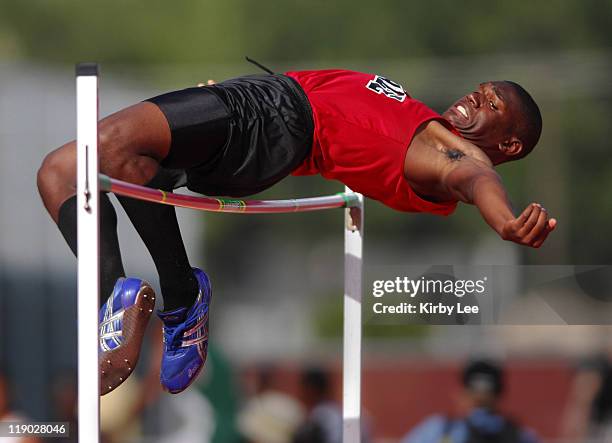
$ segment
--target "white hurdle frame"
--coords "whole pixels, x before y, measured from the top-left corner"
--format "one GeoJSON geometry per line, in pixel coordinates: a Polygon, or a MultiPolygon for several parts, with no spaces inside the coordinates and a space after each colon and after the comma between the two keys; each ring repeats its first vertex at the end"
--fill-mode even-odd
{"type": "MultiPolygon", "coordinates": [[[[364,212],[364,202],[363,195],[358,194],[358,205],[345,210],[344,247],[344,293],[343,334],[343,443],[359,443],[361,439],[361,357],[362,325],[362,279],[364,212]]],[[[347,186],[346,192],[352,192],[347,186]]]]}
{"type": "MultiPolygon", "coordinates": [[[[77,150],[78,258],[78,394],[79,442],[99,443],[100,422],[99,403],[98,346],[99,272],[99,235],[98,192],[100,188],[98,169],[98,65],[91,64],[77,64],[77,150]]],[[[361,194],[354,193],[358,198],[357,204],[345,209],[344,238],[345,242],[344,287],[343,368],[343,443],[361,443],[361,361],[362,321],[361,313],[364,212],[364,200],[361,194]]],[[[346,193],[353,192],[347,187],[346,193]]]]}
{"type": "Polygon", "coordinates": [[[79,64],[76,68],[77,118],[77,204],[78,280],[77,317],[78,327],[78,442],[98,443],[100,421],[99,404],[98,345],[99,273],[99,222],[98,205],[99,201],[98,184],[98,67],[94,64],[79,64]]]}

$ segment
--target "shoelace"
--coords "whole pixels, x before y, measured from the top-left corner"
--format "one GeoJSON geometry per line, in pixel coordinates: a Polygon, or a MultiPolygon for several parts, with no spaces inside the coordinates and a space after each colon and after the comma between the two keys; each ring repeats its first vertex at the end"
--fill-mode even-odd
{"type": "Polygon", "coordinates": [[[170,326],[164,325],[164,341],[168,350],[176,350],[181,347],[184,332],[196,324],[197,324],[198,318],[206,313],[208,309],[208,305],[202,302],[195,311],[191,315],[187,322],[174,326],[170,326]]]}

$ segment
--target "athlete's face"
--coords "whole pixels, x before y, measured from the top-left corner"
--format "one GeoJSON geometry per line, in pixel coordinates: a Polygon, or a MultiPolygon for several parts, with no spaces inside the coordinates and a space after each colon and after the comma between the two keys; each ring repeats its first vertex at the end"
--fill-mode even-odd
{"type": "Polygon", "coordinates": [[[452,105],[443,115],[460,133],[465,138],[487,152],[493,161],[497,163],[519,153],[522,148],[522,143],[516,136],[517,123],[523,121],[523,116],[519,106],[520,101],[511,84],[501,81],[481,83],[477,90],[465,96],[452,105]]]}

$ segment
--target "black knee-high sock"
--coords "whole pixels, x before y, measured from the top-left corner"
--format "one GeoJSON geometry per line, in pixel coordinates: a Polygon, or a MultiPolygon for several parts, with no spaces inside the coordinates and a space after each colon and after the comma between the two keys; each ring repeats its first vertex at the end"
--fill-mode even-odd
{"type": "MultiPolygon", "coordinates": [[[[107,194],[101,193],[99,202],[100,220],[100,304],[102,305],[111,294],[116,281],[120,277],[125,276],[124,268],[122,262],[117,233],[117,219],[115,210],[107,194]]],[[[64,202],[59,210],[58,221],[58,226],[61,232],[73,253],[77,256],[77,210],[76,212],[77,199],[75,195],[64,202]]]]}
{"type": "MultiPolygon", "coordinates": [[[[173,206],[154,203],[118,196],[119,200],[130,220],[143,240],[153,259],[159,275],[160,282],[165,312],[181,307],[190,307],[194,302],[198,292],[198,285],[188,259],[173,206]]],[[[176,170],[169,170],[160,168],[159,172],[146,186],[153,188],[171,191],[176,181],[177,174],[176,170]]]]}

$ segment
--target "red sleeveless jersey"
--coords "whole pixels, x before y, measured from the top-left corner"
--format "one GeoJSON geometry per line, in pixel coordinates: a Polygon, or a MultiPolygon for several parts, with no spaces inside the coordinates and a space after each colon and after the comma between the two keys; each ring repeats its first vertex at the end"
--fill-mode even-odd
{"type": "Polygon", "coordinates": [[[404,176],[403,167],[406,154],[416,129],[427,120],[438,119],[449,125],[441,116],[420,102],[410,97],[399,84],[380,76],[343,70],[286,72],[300,84],[307,95],[312,107],[315,126],[312,151],[302,164],[291,175],[306,175],[321,174],[324,178],[339,180],[353,190],[397,210],[411,212],[427,212],[440,215],[448,215],[454,211],[457,202],[435,203],[422,199],[410,187],[404,176]]]}

